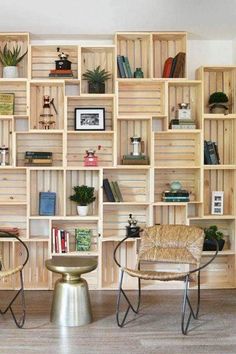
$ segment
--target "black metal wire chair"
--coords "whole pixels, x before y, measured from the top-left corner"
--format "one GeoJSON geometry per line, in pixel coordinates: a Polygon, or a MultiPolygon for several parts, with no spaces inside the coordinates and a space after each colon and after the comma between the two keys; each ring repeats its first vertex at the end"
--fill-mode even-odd
{"type": "Polygon", "coordinates": [[[120,241],[115,248],[113,256],[115,262],[120,269],[120,277],[119,286],[116,309],[116,319],[118,327],[122,327],[127,323],[126,321],[129,311],[132,310],[134,314],[138,314],[140,306],[141,296],[141,280],[151,280],[168,281],[177,280],[185,282],[181,316],[181,330],[184,335],[188,334],[189,325],[192,318],[198,320],[200,305],[200,276],[201,270],[208,266],[216,257],[219,249],[217,241],[215,241],[216,246],[216,250],[213,256],[204,264],[200,266],[201,256],[204,238],[204,233],[202,229],[196,227],[181,225],[156,225],[142,230],[141,242],[136,269],[130,269],[122,266],[117,259],[117,251],[122,244],[130,237],[140,237],[135,234],[131,236],[127,236],[120,241]],[[184,272],[170,272],[141,270],[141,264],[142,260],[151,262],[174,263],[178,264],[183,263],[189,263],[191,270],[184,272]],[[124,273],[129,275],[138,279],[138,292],[137,305],[133,305],[124,289],[122,288],[124,273]],[[192,278],[193,273],[197,275],[197,303],[195,311],[189,297],[189,282],[192,278]],[[128,305],[122,319],[120,319],[120,308],[122,295],[128,305]],[[186,314],[188,308],[190,314],[186,314]],[[194,269],[191,269],[194,265],[194,269]]]}
{"type": "Polygon", "coordinates": [[[23,275],[22,273],[23,269],[28,261],[29,257],[29,251],[26,245],[20,238],[15,235],[8,232],[2,231],[0,231],[0,238],[8,239],[14,239],[18,241],[22,246],[25,251],[25,257],[24,262],[20,265],[13,268],[7,269],[5,271],[5,268],[2,259],[1,262],[0,279],[4,279],[4,278],[12,276],[18,273],[19,273],[20,281],[20,289],[19,289],[6,307],[5,309],[1,310],[0,309],[0,314],[4,315],[5,314],[10,310],[12,316],[16,325],[18,328],[22,328],[24,326],[25,320],[26,311],[24,291],[23,275]],[[16,316],[16,315],[12,307],[15,301],[18,297],[19,296],[20,296],[21,302],[22,312],[20,316],[16,316]]]}

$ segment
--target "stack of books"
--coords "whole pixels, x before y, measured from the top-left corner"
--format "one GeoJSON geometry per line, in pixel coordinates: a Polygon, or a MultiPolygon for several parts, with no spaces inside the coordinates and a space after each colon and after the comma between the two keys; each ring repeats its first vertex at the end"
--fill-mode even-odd
{"type": "Polygon", "coordinates": [[[194,120],[190,119],[173,119],[170,121],[170,125],[169,128],[172,129],[196,129],[196,124],[194,120]]]}
{"type": "Polygon", "coordinates": [[[139,156],[129,154],[127,155],[123,155],[122,164],[125,165],[148,165],[149,163],[149,158],[145,155],[137,155],[139,156]]]}
{"type": "Polygon", "coordinates": [[[52,253],[68,253],[69,251],[69,232],[56,228],[53,227],[52,230],[52,253]]]}
{"type": "Polygon", "coordinates": [[[26,151],[25,154],[25,164],[30,165],[51,165],[53,161],[52,158],[52,152],[40,152],[30,151],[26,151]]]}
{"type": "Polygon", "coordinates": [[[183,52],[179,52],[174,58],[172,57],[167,58],[167,60],[165,61],[163,73],[163,78],[179,78],[184,77],[185,67],[185,60],[186,54],[183,52]]]}
{"type": "Polygon", "coordinates": [[[123,56],[119,55],[117,57],[117,62],[118,70],[120,78],[133,78],[133,76],[129,62],[128,57],[123,56]]]}
{"type": "Polygon", "coordinates": [[[190,200],[189,196],[189,192],[186,190],[178,189],[180,190],[176,190],[164,191],[162,194],[162,200],[166,202],[189,202],[190,200]]]}
{"type": "Polygon", "coordinates": [[[73,77],[73,73],[72,70],[64,69],[52,69],[54,70],[50,70],[49,77],[52,78],[60,78],[69,77],[73,77]]]}
{"type": "Polygon", "coordinates": [[[103,186],[105,194],[109,202],[122,202],[124,201],[118,184],[117,181],[111,181],[110,183],[108,179],[104,179],[103,182],[103,186]]]}
{"type": "Polygon", "coordinates": [[[220,163],[220,159],[218,149],[218,147],[216,143],[217,142],[207,141],[205,139],[204,144],[204,164],[209,165],[221,164],[220,163]]]}

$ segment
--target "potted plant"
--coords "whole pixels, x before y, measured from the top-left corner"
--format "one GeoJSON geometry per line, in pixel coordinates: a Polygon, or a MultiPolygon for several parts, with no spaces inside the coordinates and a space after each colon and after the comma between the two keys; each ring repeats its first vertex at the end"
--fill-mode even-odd
{"type": "Polygon", "coordinates": [[[225,241],[223,238],[223,233],[220,231],[218,229],[216,225],[213,225],[208,228],[205,228],[204,230],[205,236],[203,248],[203,251],[212,251],[216,250],[216,246],[214,241],[215,239],[218,243],[220,252],[223,248],[225,243],[225,241]]]}
{"type": "Polygon", "coordinates": [[[99,65],[96,69],[92,70],[87,70],[83,75],[83,79],[87,80],[88,82],[88,92],[91,93],[105,93],[105,81],[107,81],[110,77],[111,79],[111,74],[104,69],[101,69],[99,65]]]}
{"type": "Polygon", "coordinates": [[[213,113],[226,113],[226,112],[228,109],[228,102],[229,100],[227,96],[224,92],[215,92],[211,94],[209,98],[209,104],[210,112],[213,113]]]}
{"type": "Polygon", "coordinates": [[[3,66],[3,78],[17,78],[18,76],[18,69],[17,64],[24,58],[28,51],[28,50],[20,56],[21,51],[21,47],[17,45],[11,49],[8,48],[6,43],[4,47],[4,48],[0,50],[0,60],[3,66]]]}
{"type": "Polygon", "coordinates": [[[94,187],[90,187],[85,185],[80,185],[82,186],[74,186],[73,189],[75,193],[69,197],[70,200],[76,202],[77,204],[77,209],[78,215],[82,216],[86,216],[88,213],[88,205],[94,202],[96,198],[94,195],[94,187]]]}

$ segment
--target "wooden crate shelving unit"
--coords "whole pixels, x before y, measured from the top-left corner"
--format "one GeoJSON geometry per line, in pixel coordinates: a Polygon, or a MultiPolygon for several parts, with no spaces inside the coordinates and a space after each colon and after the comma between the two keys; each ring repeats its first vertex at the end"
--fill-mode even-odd
{"type": "MultiPolygon", "coordinates": [[[[236,243],[235,238],[235,213],[236,154],[234,145],[235,133],[235,67],[206,67],[198,69],[197,80],[186,80],[187,59],[182,79],[163,79],[162,74],[165,61],[169,56],[173,57],[181,51],[187,53],[186,32],[118,32],[114,39],[114,45],[103,46],[99,45],[80,46],[74,45],[60,45],[61,50],[69,53],[74,77],[62,79],[49,79],[48,75],[57,58],[56,45],[29,45],[29,34],[0,34],[0,46],[9,40],[13,43],[19,43],[30,50],[21,65],[19,79],[0,79],[0,92],[12,92],[16,95],[14,116],[0,116],[0,143],[10,147],[10,166],[0,166],[0,217],[2,226],[18,227],[22,238],[28,243],[31,257],[24,273],[26,289],[51,289],[57,276],[49,273],[45,267],[45,260],[52,256],[52,226],[70,232],[70,256],[93,256],[98,258],[98,268],[86,276],[92,289],[116,289],[118,285],[119,271],[113,260],[113,250],[125,234],[125,228],[130,212],[136,217],[141,227],[157,224],[189,224],[204,227],[217,224],[227,237],[227,245],[215,262],[203,274],[202,283],[205,288],[236,287],[235,276],[236,243]],[[105,108],[105,131],[74,131],[75,108],[105,108]],[[76,205],[68,199],[77,184],[86,184],[95,188],[96,200],[90,207],[89,215],[85,217],[77,216],[76,205]],[[100,65],[111,73],[111,78],[106,84],[106,94],[88,94],[88,84],[81,76],[88,69],[93,69],[100,65]],[[131,152],[130,136],[141,136],[145,144],[145,154],[150,158],[149,165],[122,166],[122,156],[131,152]],[[169,122],[174,118],[178,103],[190,103],[193,118],[196,122],[197,130],[169,130],[169,122]],[[58,112],[55,129],[43,130],[39,126],[43,94],[54,98],[58,112]],[[230,111],[228,115],[217,115],[209,113],[207,102],[210,94],[220,89],[230,96],[230,111]],[[164,203],[161,198],[162,191],[170,188],[170,183],[179,180],[184,188],[191,192],[190,203],[164,203]],[[116,55],[128,56],[132,71],[141,66],[144,73],[144,79],[118,79],[116,55]],[[57,192],[56,216],[40,216],[38,210],[39,192],[48,191],[57,192]],[[53,151],[53,166],[25,166],[24,151],[53,151]],[[75,230],[78,226],[91,229],[93,234],[91,251],[86,252],[75,252],[75,230]],[[221,165],[203,165],[203,143],[204,139],[217,141],[221,160],[221,165]],[[102,188],[104,178],[118,182],[124,202],[108,202],[102,188]],[[224,191],[224,216],[210,215],[211,193],[214,189],[224,191]],[[99,159],[99,167],[83,167],[84,154],[87,148],[94,148],[99,159]]],[[[117,256],[125,266],[135,267],[140,241],[132,239],[123,244],[117,256]]],[[[5,240],[1,245],[6,266],[19,264],[22,256],[17,242],[5,240]]],[[[170,284],[153,282],[143,282],[144,289],[179,288],[179,283],[170,284]]],[[[175,266],[171,265],[158,265],[165,270],[186,270],[186,265],[175,266]]],[[[137,280],[126,277],[125,288],[137,288],[137,280]]],[[[7,282],[0,283],[0,288],[11,289],[17,287],[17,282],[7,282]]],[[[202,256],[206,259],[212,254],[207,252],[202,256]]]]}

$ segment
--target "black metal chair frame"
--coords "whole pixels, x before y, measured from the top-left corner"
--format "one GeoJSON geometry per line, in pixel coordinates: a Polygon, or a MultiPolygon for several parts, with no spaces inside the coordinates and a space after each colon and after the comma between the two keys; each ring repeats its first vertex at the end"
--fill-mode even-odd
{"type": "MultiPolygon", "coordinates": [[[[181,316],[181,330],[183,335],[187,335],[191,319],[197,320],[199,314],[201,293],[200,282],[200,276],[201,270],[208,266],[216,257],[218,253],[219,249],[218,241],[214,240],[215,241],[216,249],[215,253],[210,260],[203,265],[195,269],[189,271],[186,275],[183,280],[185,283],[183,298],[181,316]],[[196,309],[194,310],[189,297],[189,281],[190,275],[196,273],[197,273],[197,302],[196,309]],[[189,313],[187,317],[186,313],[189,308],[189,313]]],[[[124,241],[125,242],[128,238],[140,238],[135,234],[131,236],[127,236],[120,241],[115,248],[113,253],[113,257],[115,262],[120,269],[120,274],[119,287],[116,308],[116,317],[117,325],[121,328],[127,324],[126,319],[131,308],[134,314],[138,314],[140,306],[141,298],[141,278],[138,277],[138,295],[136,307],[132,305],[130,300],[124,289],[122,287],[124,274],[124,270],[121,265],[118,261],[116,255],[118,249],[124,241]],[[128,305],[124,315],[122,319],[120,319],[120,314],[121,296],[122,294],[128,305]]],[[[138,264],[138,270],[140,270],[140,261],[138,264]]]]}
{"type": "Polygon", "coordinates": [[[12,316],[16,325],[18,328],[22,328],[24,326],[26,313],[25,298],[24,293],[23,272],[22,274],[23,269],[28,261],[29,257],[29,251],[27,246],[26,245],[20,238],[13,234],[6,232],[0,232],[0,238],[7,238],[11,239],[13,238],[20,242],[23,246],[26,252],[26,256],[22,266],[24,266],[19,270],[20,276],[20,288],[7,306],[4,310],[0,310],[0,314],[4,315],[5,314],[10,310],[12,316]],[[21,299],[22,312],[20,317],[18,319],[12,307],[13,304],[18,297],[19,295],[21,299]]]}

